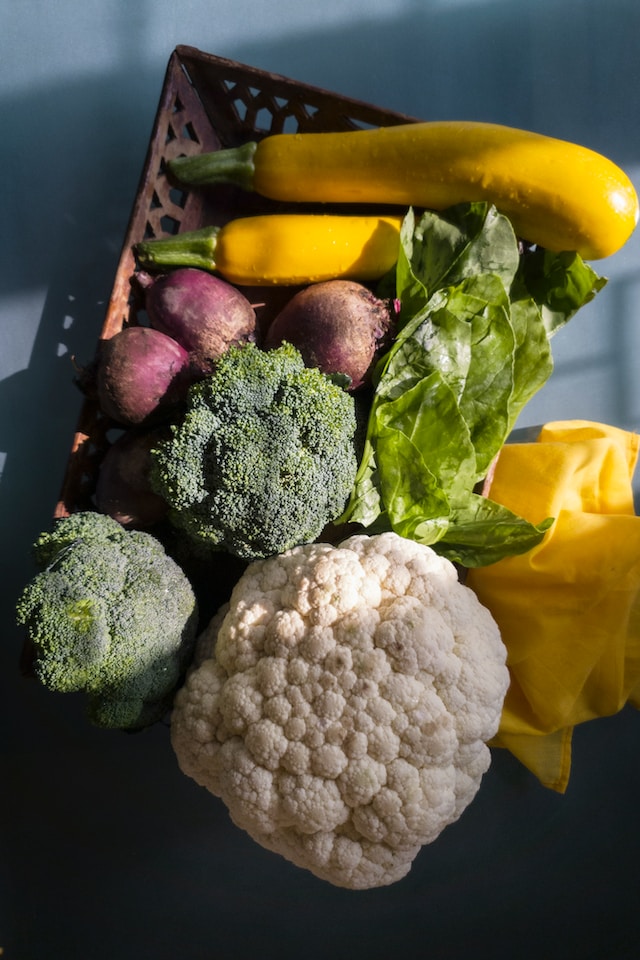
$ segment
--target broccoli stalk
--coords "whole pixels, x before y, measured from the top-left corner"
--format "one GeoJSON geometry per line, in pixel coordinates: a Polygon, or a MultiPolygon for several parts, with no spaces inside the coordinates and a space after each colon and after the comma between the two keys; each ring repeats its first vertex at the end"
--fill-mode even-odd
{"type": "Polygon", "coordinates": [[[343,388],[317,369],[305,366],[299,351],[288,343],[268,352],[250,344],[231,348],[217,363],[213,374],[190,387],[185,414],[172,428],[172,435],[152,452],[151,484],[169,505],[169,519],[194,542],[250,561],[279,553],[299,544],[313,541],[343,510],[355,480],[357,461],[354,439],[356,424],[354,400],[343,388]]]}
{"type": "Polygon", "coordinates": [[[97,726],[133,730],[148,726],[160,719],[168,709],[190,659],[197,630],[197,604],[191,585],[180,567],[166,553],[159,541],[146,532],[128,531],[111,518],[89,510],[58,520],[51,532],[42,533],[32,548],[39,571],[23,590],[17,604],[17,622],[26,627],[33,654],[33,672],[50,690],[62,692],[83,691],[88,695],[87,709],[90,720],[97,726]]]}

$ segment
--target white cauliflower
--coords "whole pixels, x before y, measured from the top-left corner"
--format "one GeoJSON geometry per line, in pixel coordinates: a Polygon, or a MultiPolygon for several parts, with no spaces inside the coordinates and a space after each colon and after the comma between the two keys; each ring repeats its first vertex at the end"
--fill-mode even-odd
{"type": "Polygon", "coordinates": [[[459,582],[454,566],[429,548],[389,533],[351,537],[338,547],[323,543],[308,544],[250,565],[238,583],[229,602],[201,637],[197,661],[176,699],[172,720],[172,742],[181,770],[224,801],[234,822],[262,845],[335,885],[357,890],[391,884],[407,874],[418,851],[458,817],[475,796],[491,758],[486,742],[496,733],[508,682],[505,648],[494,620],[472,591],[459,582]]]}

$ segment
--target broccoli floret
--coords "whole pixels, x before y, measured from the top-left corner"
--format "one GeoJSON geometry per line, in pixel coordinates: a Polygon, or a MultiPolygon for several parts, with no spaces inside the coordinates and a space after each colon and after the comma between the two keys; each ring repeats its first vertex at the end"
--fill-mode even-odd
{"type": "Polygon", "coordinates": [[[88,510],[57,520],[52,531],[43,533],[32,547],[39,571],[25,587],[17,603],[17,622],[26,627],[33,654],[33,673],[51,690],[62,692],[86,691],[88,716],[99,727],[140,729],[160,720],[169,707],[192,653],[197,627],[197,604],[191,585],[180,567],[168,556],[158,539],[145,532],[125,530],[115,519],[88,510]]]}
{"type": "Polygon", "coordinates": [[[169,519],[194,541],[248,560],[274,555],[299,544],[315,540],[326,525],[342,512],[354,483],[357,466],[354,440],[356,425],[354,398],[316,368],[306,367],[298,350],[286,343],[268,352],[252,344],[232,348],[217,362],[214,373],[190,387],[186,410],[179,423],[173,425],[172,436],[153,451],[152,484],[169,505],[169,519]]]}

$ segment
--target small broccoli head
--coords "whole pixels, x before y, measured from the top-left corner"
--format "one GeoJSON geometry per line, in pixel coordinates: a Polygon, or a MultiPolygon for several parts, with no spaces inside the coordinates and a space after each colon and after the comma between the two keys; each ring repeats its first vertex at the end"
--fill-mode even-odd
{"type": "Polygon", "coordinates": [[[80,542],[87,544],[119,544],[122,539],[122,526],[108,516],[90,511],[82,511],[61,519],[55,523],[52,529],[44,531],[37,538],[32,549],[35,561],[40,569],[46,568],[67,548],[80,542]]]}
{"type": "Polygon", "coordinates": [[[17,621],[26,627],[33,652],[34,673],[47,688],[60,692],[83,691],[88,695],[88,714],[98,726],[138,730],[160,719],[168,708],[190,658],[197,628],[197,604],[190,584],[180,567],[166,554],[160,542],[148,533],[127,531],[111,518],[85,511],[57,521],[52,531],[41,534],[33,547],[40,570],[23,591],[17,605],[17,621]]]}
{"type": "Polygon", "coordinates": [[[288,343],[268,353],[251,344],[230,349],[218,362],[214,373],[190,388],[186,413],[169,438],[154,451],[153,485],[170,506],[170,519],[193,540],[248,560],[274,555],[294,546],[315,540],[325,526],[342,512],[354,483],[357,466],[355,447],[356,416],[353,398],[318,369],[306,367],[299,352],[288,343]]]}

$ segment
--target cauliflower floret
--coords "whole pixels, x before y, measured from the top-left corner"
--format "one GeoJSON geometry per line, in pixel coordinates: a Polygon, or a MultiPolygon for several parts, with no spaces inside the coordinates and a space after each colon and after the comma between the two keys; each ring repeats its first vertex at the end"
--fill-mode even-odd
{"type": "Polygon", "coordinates": [[[181,770],[224,801],[234,822],[264,846],[337,886],[360,889],[391,884],[407,874],[418,851],[460,816],[475,795],[491,760],[487,742],[496,733],[508,682],[505,648],[494,620],[472,591],[460,583],[453,565],[430,548],[389,533],[353,536],[337,547],[322,542],[300,546],[284,554],[250,564],[228,603],[200,638],[197,661],[175,701],[170,735],[181,770]]]}

